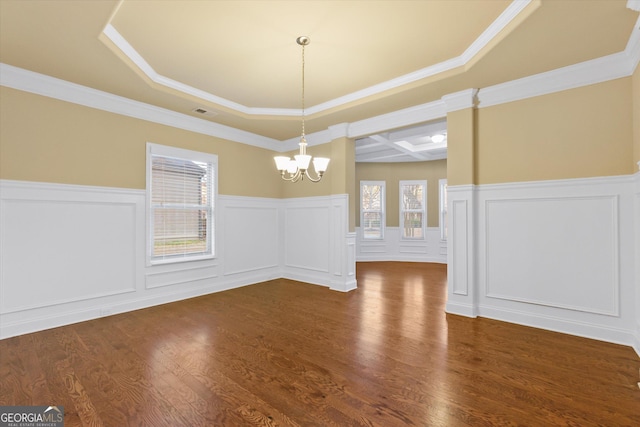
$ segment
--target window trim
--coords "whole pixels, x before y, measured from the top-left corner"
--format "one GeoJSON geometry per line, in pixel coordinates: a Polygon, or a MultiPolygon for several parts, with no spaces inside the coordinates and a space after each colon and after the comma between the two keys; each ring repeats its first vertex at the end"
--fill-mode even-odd
{"type": "Polygon", "coordinates": [[[380,240],[384,240],[385,236],[386,220],[386,181],[372,181],[364,180],[360,182],[360,225],[362,232],[362,239],[370,241],[380,240]],[[364,212],[379,212],[375,210],[365,210],[363,207],[363,186],[381,186],[381,207],[380,212],[381,220],[380,229],[380,237],[365,237],[364,228],[364,212]]]}
{"type": "Polygon", "coordinates": [[[399,220],[400,236],[401,240],[413,241],[426,240],[427,208],[427,180],[400,180],[399,183],[398,203],[399,211],[399,220]],[[422,209],[417,209],[403,210],[403,205],[402,201],[403,195],[403,186],[407,185],[421,185],[423,189],[423,198],[422,209]],[[404,212],[418,212],[422,213],[422,230],[421,237],[406,237],[404,234],[404,212]]]}
{"type": "Polygon", "coordinates": [[[448,190],[447,179],[439,179],[439,218],[440,238],[442,242],[446,242],[448,237],[448,227],[446,227],[446,219],[448,212],[448,207],[445,201],[444,195],[448,190]]]}
{"type": "Polygon", "coordinates": [[[218,230],[216,209],[218,205],[218,156],[214,154],[201,152],[153,143],[147,141],[146,148],[146,181],[145,194],[146,204],[145,221],[146,225],[145,244],[145,250],[146,266],[153,266],[215,259],[217,255],[216,251],[217,247],[216,243],[217,231],[218,230]],[[211,252],[203,255],[158,259],[154,259],[152,255],[154,242],[153,237],[153,228],[154,218],[152,218],[152,193],[151,189],[152,185],[152,155],[171,157],[212,164],[212,171],[213,185],[211,189],[212,196],[209,203],[211,207],[211,219],[208,226],[211,252]]]}

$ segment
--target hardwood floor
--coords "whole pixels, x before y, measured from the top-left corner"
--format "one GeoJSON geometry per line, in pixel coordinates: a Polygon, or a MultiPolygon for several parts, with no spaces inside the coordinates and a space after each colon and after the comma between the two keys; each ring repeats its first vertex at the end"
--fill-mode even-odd
{"type": "Polygon", "coordinates": [[[446,265],[405,263],[359,263],[357,291],[343,294],[318,286],[281,279],[216,294],[7,339],[0,341],[0,405],[62,405],[65,412],[65,426],[384,426],[640,426],[640,391],[637,386],[640,359],[631,348],[481,318],[471,319],[445,314],[446,265]]]}

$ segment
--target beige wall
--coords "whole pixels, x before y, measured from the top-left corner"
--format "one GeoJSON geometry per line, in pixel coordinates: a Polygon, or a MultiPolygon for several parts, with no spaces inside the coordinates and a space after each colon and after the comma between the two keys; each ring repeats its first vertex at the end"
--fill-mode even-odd
{"type": "Polygon", "coordinates": [[[276,171],[271,151],[136,119],[7,88],[0,87],[0,178],[4,179],[138,189],[145,189],[145,171],[146,141],[216,154],[219,162],[219,194],[270,197],[282,197],[282,183],[276,171]],[[237,167],[241,157],[248,163],[241,168],[237,167]]]}
{"type": "Polygon", "coordinates": [[[347,192],[350,196],[350,229],[359,222],[359,180],[387,180],[388,226],[398,226],[397,183],[400,179],[428,179],[428,226],[437,226],[437,180],[449,174],[449,184],[481,184],[630,174],[637,171],[636,163],[640,160],[640,71],[636,69],[634,76],[510,103],[478,109],[474,114],[470,109],[452,113],[448,117],[450,144],[448,166],[443,162],[388,164],[359,164],[354,167],[353,141],[342,139],[308,149],[311,155],[332,157],[327,174],[320,184],[307,182],[292,184],[281,181],[275,169],[271,151],[85,107],[4,87],[0,87],[0,178],[7,179],[141,189],[145,188],[145,145],[147,141],[217,154],[219,158],[219,194],[282,198],[318,196],[347,192]],[[247,159],[248,165],[242,168],[237,167],[239,158],[247,159]],[[423,164],[431,165],[421,170],[423,164]]]}
{"type": "MultiPolygon", "coordinates": [[[[331,159],[326,173],[320,182],[314,183],[307,180],[295,183],[285,183],[282,192],[282,197],[287,198],[325,196],[333,194],[349,194],[349,231],[353,231],[355,227],[356,204],[355,163],[355,144],[353,140],[346,138],[339,138],[330,143],[314,146],[307,148],[307,153],[315,157],[327,157],[331,159]]],[[[299,152],[297,150],[283,154],[292,157],[299,152]]],[[[312,176],[316,176],[314,172],[310,172],[312,176]]]]}
{"type": "Polygon", "coordinates": [[[355,230],[356,201],[355,166],[355,140],[344,137],[335,140],[331,142],[331,158],[334,163],[334,174],[331,175],[332,189],[332,194],[348,194],[349,198],[349,204],[348,208],[349,212],[349,220],[348,230],[352,232],[355,230]]]}
{"type": "Polygon", "coordinates": [[[399,180],[427,180],[427,227],[435,227],[439,226],[439,180],[447,177],[447,160],[436,160],[438,161],[397,163],[357,163],[355,172],[356,182],[356,200],[358,201],[356,209],[356,223],[359,227],[360,208],[359,204],[360,190],[360,181],[368,180],[386,181],[386,225],[390,227],[399,227],[399,180]]]}
{"type": "Polygon", "coordinates": [[[633,105],[632,109],[633,115],[633,141],[634,139],[633,148],[633,156],[632,167],[634,172],[638,172],[638,162],[640,162],[640,66],[637,66],[632,77],[632,99],[633,105]]]}
{"type": "Polygon", "coordinates": [[[615,80],[505,104],[479,109],[477,113],[476,158],[476,184],[484,184],[574,178],[633,174],[632,163],[628,160],[633,157],[632,138],[631,78],[620,78],[615,80]]]}
{"type": "Polygon", "coordinates": [[[475,163],[476,129],[475,125],[476,119],[476,110],[469,108],[448,113],[447,116],[447,159],[448,157],[447,175],[448,185],[463,185],[475,183],[475,163]]]}

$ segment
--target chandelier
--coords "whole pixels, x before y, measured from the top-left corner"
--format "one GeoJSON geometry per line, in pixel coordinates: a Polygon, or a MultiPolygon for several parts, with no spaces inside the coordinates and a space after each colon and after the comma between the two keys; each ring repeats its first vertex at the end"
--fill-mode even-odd
{"type": "Polygon", "coordinates": [[[317,175],[314,179],[309,173],[309,167],[312,160],[312,156],[306,153],[307,144],[305,134],[305,67],[304,52],[305,46],[310,43],[310,38],[306,36],[301,36],[296,39],[297,43],[302,46],[302,130],[299,145],[299,154],[292,159],[286,156],[278,156],[274,157],[276,168],[280,171],[282,179],[293,182],[303,181],[305,177],[313,182],[319,182],[327,168],[330,160],[329,158],[323,158],[319,157],[313,158],[313,165],[317,175]]]}

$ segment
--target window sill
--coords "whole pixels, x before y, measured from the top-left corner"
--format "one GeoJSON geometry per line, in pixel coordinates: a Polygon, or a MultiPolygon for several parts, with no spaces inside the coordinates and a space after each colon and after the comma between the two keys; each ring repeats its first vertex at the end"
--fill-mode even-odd
{"type": "Polygon", "coordinates": [[[211,255],[204,255],[185,257],[180,257],[160,259],[154,259],[148,260],[147,265],[150,267],[162,265],[168,265],[185,263],[198,261],[209,260],[215,259],[215,257],[212,253],[211,255]]]}

